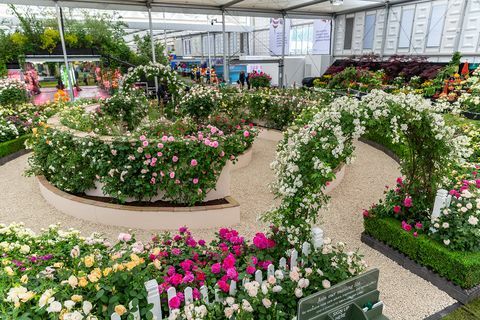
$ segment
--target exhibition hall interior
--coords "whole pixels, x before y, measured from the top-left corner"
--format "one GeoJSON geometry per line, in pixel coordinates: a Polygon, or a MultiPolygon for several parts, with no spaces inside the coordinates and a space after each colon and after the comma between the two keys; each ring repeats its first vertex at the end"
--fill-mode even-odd
{"type": "Polygon", "coordinates": [[[480,320],[480,0],[0,0],[0,318],[8,320],[399,320],[480,320]]]}

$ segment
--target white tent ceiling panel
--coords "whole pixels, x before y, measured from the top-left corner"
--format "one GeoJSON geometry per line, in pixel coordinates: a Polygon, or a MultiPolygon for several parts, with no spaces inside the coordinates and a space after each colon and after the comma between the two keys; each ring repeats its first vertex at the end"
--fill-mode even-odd
{"type": "MultiPolygon", "coordinates": [[[[276,17],[280,16],[285,12],[290,16],[302,17],[302,15],[309,16],[319,16],[351,9],[361,9],[369,6],[373,4],[381,4],[385,0],[344,0],[343,5],[335,6],[331,5],[330,0],[218,0],[58,0],[59,6],[75,8],[87,8],[107,10],[146,11],[148,2],[151,6],[153,12],[159,12],[185,13],[208,14],[221,14],[222,9],[226,9],[229,15],[234,15],[276,17]]],[[[50,6],[55,6],[55,0],[36,0],[32,2],[31,0],[0,0],[0,3],[9,3],[23,5],[50,6]]]]}

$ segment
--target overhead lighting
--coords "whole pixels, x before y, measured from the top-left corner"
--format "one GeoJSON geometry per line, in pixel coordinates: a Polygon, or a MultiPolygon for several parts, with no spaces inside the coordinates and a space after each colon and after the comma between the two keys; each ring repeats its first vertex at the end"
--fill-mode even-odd
{"type": "Polygon", "coordinates": [[[335,6],[343,5],[343,2],[345,1],[341,0],[330,0],[331,4],[335,6]]]}

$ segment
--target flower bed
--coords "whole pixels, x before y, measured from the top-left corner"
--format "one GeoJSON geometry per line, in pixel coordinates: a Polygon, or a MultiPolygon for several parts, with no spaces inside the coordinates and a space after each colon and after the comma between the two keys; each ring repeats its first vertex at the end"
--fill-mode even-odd
{"type": "Polygon", "coordinates": [[[376,219],[364,219],[365,233],[381,241],[405,254],[410,258],[420,264],[425,266],[463,288],[471,288],[480,284],[480,252],[468,252],[451,250],[439,243],[433,240],[427,235],[423,234],[416,236],[399,228],[398,221],[392,218],[380,218],[376,219]]]}
{"type": "Polygon", "coordinates": [[[355,252],[347,252],[343,243],[333,246],[327,238],[321,248],[315,247],[301,265],[287,265],[260,282],[253,276],[257,270],[266,271],[267,267],[286,251],[279,240],[285,233],[272,230],[266,234],[258,232],[250,243],[233,229],[220,229],[215,239],[209,244],[202,240],[195,240],[187,229],[181,227],[177,235],[156,235],[147,243],[138,242],[129,234],[120,234],[118,242],[113,244],[97,235],[85,238],[75,231],[63,232],[53,225],[38,236],[19,224],[7,226],[2,225],[0,231],[0,246],[3,271],[0,281],[0,295],[6,298],[0,303],[4,317],[15,318],[28,314],[32,317],[62,319],[105,319],[115,312],[124,319],[136,312],[143,318],[152,318],[151,305],[147,305],[146,294],[143,284],[146,280],[157,279],[160,298],[165,301],[163,314],[168,314],[167,305],[173,315],[169,319],[190,319],[193,313],[196,319],[230,319],[234,313],[236,319],[290,319],[295,316],[297,303],[300,298],[323,289],[357,274],[365,268],[364,263],[355,252]],[[185,308],[186,298],[182,292],[187,286],[192,288],[192,304],[185,308]],[[233,294],[230,289],[232,282],[248,281],[233,294]],[[201,287],[207,287],[209,304],[201,298],[201,287]],[[167,297],[167,290],[174,287],[178,293],[172,297],[167,297]]]}
{"type": "Polygon", "coordinates": [[[105,195],[124,201],[130,198],[138,200],[152,199],[163,193],[162,197],[177,203],[192,205],[206,198],[208,191],[215,188],[217,180],[228,160],[233,160],[251,145],[255,136],[255,130],[249,127],[240,127],[228,135],[214,126],[201,127],[196,131],[185,134],[166,133],[159,136],[133,135],[127,138],[121,137],[107,137],[70,130],[54,125],[54,127],[46,126],[40,129],[31,141],[35,153],[30,162],[32,173],[45,175],[46,179],[62,190],[74,193],[82,193],[95,187],[96,180],[103,184],[102,190],[105,195]],[[73,179],[64,179],[66,170],[72,170],[73,179]]]}
{"type": "MultiPolygon", "coordinates": [[[[42,175],[58,189],[71,193],[110,197],[119,202],[164,200],[192,206],[206,200],[216,199],[229,195],[229,182],[229,170],[218,180],[228,161],[233,161],[252,145],[257,131],[250,125],[228,121],[213,125],[208,123],[209,118],[202,115],[202,121],[196,116],[194,120],[177,113],[167,120],[159,112],[159,108],[149,102],[142,92],[134,89],[134,84],[144,78],[148,80],[156,77],[170,89],[175,91],[174,96],[180,95],[183,87],[169,67],[155,64],[135,68],[124,77],[124,90],[95,106],[79,106],[62,111],[58,118],[50,119],[49,124],[38,129],[29,142],[34,152],[30,160],[30,174],[42,175]],[[216,188],[225,190],[211,196],[216,188]]],[[[180,110],[191,110],[188,99],[180,102],[180,110]]],[[[205,94],[196,95],[195,90],[186,95],[196,101],[205,94]]],[[[222,96],[215,96],[213,102],[220,100],[222,96]]]]}

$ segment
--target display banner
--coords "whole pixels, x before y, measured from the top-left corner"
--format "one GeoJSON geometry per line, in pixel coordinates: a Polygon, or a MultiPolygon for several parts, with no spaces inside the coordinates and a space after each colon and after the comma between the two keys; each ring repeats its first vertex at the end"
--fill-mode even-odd
{"type": "MultiPolygon", "coordinates": [[[[269,39],[269,46],[270,54],[276,56],[282,56],[282,48],[283,42],[282,40],[284,19],[280,18],[278,19],[270,18],[269,39]]],[[[290,19],[285,19],[285,54],[289,54],[290,30],[290,19]]]]}
{"type": "Polygon", "coordinates": [[[331,20],[318,19],[314,21],[313,26],[313,39],[312,54],[330,54],[331,32],[331,20]]]}

